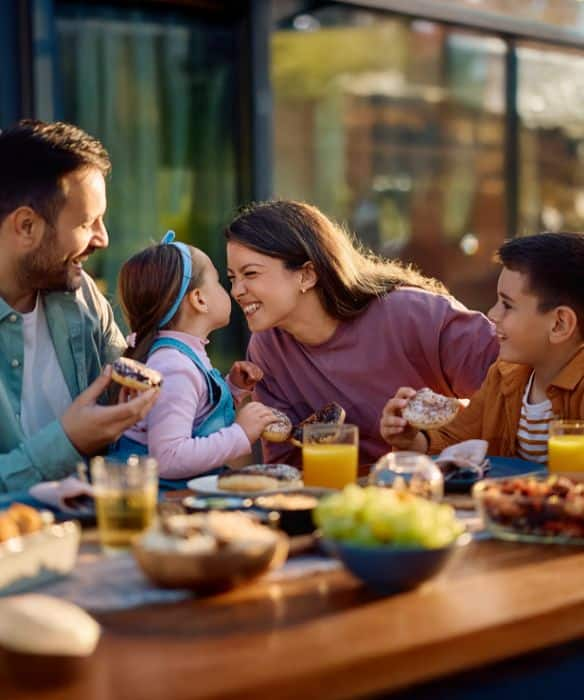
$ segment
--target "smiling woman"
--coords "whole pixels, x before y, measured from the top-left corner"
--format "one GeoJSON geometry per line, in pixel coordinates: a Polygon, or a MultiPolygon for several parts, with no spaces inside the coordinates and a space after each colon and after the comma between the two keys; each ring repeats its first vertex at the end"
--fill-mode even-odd
{"type": "MultiPolygon", "coordinates": [[[[358,249],[349,235],[314,206],[294,201],[277,201],[254,205],[243,212],[226,228],[228,268],[232,295],[242,308],[252,333],[247,356],[265,372],[255,391],[257,399],[286,413],[295,424],[332,400],[345,408],[347,422],[360,426],[360,463],[370,463],[388,450],[379,433],[379,419],[384,403],[404,382],[416,388],[427,386],[444,395],[468,396],[476,390],[497,354],[497,343],[492,326],[482,314],[468,310],[449,295],[441,284],[398,262],[381,260],[358,249]]],[[[265,457],[270,462],[299,463],[300,453],[286,443],[264,443],[265,457]]]]}

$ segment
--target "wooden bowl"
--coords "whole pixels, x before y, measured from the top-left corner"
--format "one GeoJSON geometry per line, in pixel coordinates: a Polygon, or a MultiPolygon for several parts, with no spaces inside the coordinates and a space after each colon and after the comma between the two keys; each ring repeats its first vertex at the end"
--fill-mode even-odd
{"type": "Polygon", "coordinates": [[[161,587],[193,590],[198,593],[207,594],[226,590],[256,577],[270,568],[275,568],[285,562],[288,551],[288,538],[281,533],[274,532],[274,539],[267,542],[235,542],[210,552],[191,553],[159,549],[151,549],[143,546],[143,536],[133,542],[133,553],[141,569],[152,582],[161,587]]]}

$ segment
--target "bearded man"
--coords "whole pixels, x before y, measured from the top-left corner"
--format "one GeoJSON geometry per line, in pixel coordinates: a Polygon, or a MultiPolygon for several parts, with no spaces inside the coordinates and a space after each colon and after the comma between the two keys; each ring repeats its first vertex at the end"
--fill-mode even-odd
{"type": "Polygon", "coordinates": [[[120,403],[111,407],[97,403],[111,381],[109,363],[121,354],[126,344],[113,318],[112,308],[82,268],[89,255],[108,246],[108,235],[104,222],[106,207],[106,177],[111,169],[109,155],[101,143],[74,125],[26,120],[0,134],[0,492],[20,491],[39,481],[59,479],[71,473],[82,458],[98,453],[147,413],[157,397],[153,390],[132,398],[124,395],[120,403]]]}

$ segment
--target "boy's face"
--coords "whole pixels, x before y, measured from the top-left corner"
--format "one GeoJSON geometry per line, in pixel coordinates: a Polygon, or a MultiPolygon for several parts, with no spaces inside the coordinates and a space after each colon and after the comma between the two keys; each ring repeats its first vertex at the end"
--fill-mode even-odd
{"type": "Polygon", "coordinates": [[[490,320],[495,324],[500,346],[499,358],[505,361],[537,367],[546,357],[549,351],[549,335],[554,323],[554,310],[545,313],[538,310],[539,299],[529,291],[527,276],[522,273],[503,268],[499,276],[497,292],[497,302],[488,313],[490,320]]]}

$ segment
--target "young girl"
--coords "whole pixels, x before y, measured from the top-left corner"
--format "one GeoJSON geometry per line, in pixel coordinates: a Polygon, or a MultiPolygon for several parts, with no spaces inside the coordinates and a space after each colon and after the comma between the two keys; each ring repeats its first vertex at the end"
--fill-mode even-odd
{"type": "MultiPolygon", "coordinates": [[[[274,420],[272,411],[259,402],[249,402],[236,416],[231,388],[211,364],[205,349],[209,332],[228,325],[231,309],[230,297],[220,283],[217,271],[209,257],[200,250],[174,240],[174,233],[168,232],[160,245],[151,246],[130,258],[121,269],[119,280],[119,294],[125,317],[132,331],[125,356],[141,361],[162,374],[164,379],[159,399],[148,416],[126,432],[110,452],[114,458],[125,458],[131,454],[150,454],[158,460],[160,477],[172,481],[165,486],[180,488],[184,484],[179,481],[208,471],[229,461],[248,454],[265,426],[274,420]]],[[[233,389],[233,394],[239,402],[251,391],[263,373],[252,362],[235,362],[231,369],[227,380],[233,389]]]]}

